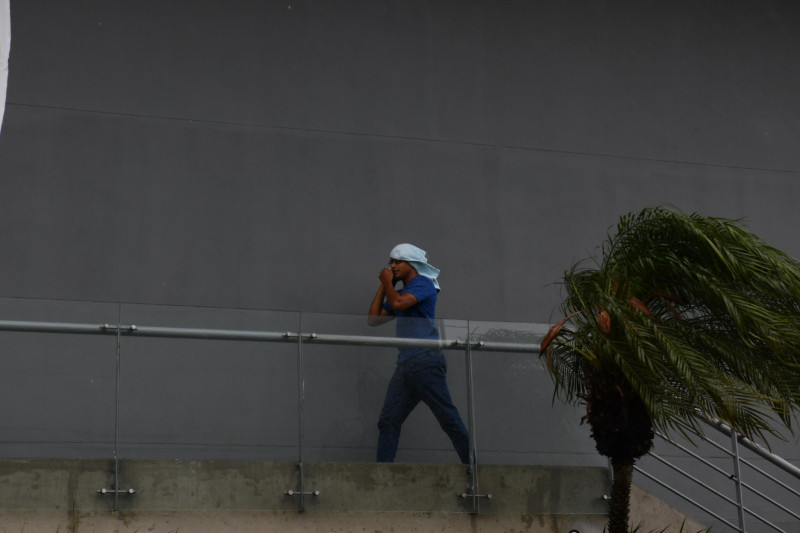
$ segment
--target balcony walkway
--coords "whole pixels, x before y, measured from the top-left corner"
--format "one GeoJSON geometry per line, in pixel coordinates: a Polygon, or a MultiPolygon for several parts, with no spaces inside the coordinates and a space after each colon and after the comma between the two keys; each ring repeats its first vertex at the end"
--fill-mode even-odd
{"type": "MultiPolygon", "coordinates": [[[[0,298],[0,340],[4,349],[0,391],[8,408],[0,411],[0,522],[6,531],[175,532],[194,531],[368,531],[372,532],[459,531],[601,532],[606,521],[608,485],[606,461],[596,453],[578,408],[552,402],[552,385],[537,356],[539,340],[548,325],[440,320],[441,341],[396,339],[393,327],[367,328],[365,317],[251,310],[196,308],[0,298]],[[416,410],[404,425],[398,464],[372,463],[377,433],[375,423],[398,346],[433,341],[447,353],[449,388],[470,429],[473,465],[456,465],[453,449],[424,406],[416,410]]],[[[634,515],[647,531],[682,522],[655,511],[658,505],[637,503],[645,514],[634,515]]]]}

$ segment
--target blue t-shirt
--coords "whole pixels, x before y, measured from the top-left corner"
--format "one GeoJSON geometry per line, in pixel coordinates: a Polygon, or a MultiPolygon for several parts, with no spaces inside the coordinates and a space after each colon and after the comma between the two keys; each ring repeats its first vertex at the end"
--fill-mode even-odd
{"type": "MultiPolygon", "coordinates": [[[[396,312],[391,308],[388,302],[384,302],[383,309],[397,318],[396,331],[397,337],[408,338],[431,339],[436,340],[440,338],[438,329],[435,325],[435,310],[438,293],[431,279],[421,275],[417,275],[406,285],[400,289],[399,293],[409,293],[416,297],[417,303],[405,310],[396,312]]],[[[412,356],[427,352],[428,348],[399,348],[398,363],[402,362],[412,356]]]]}

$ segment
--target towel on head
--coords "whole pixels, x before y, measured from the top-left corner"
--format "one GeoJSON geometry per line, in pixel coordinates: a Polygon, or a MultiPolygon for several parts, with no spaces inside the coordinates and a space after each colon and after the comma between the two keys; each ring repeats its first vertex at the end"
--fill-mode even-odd
{"type": "Polygon", "coordinates": [[[427,259],[426,252],[418,247],[407,243],[403,243],[394,247],[390,253],[390,258],[405,261],[412,265],[419,275],[427,277],[431,279],[437,291],[441,289],[437,280],[440,270],[427,263],[427,259]]]}

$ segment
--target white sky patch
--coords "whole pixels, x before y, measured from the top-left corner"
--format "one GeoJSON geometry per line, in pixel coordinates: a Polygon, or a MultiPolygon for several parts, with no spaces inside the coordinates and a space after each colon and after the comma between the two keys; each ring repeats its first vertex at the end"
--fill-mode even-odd
{"type": "Polygon", "coordinates": [[[7,90],[8,70],[8,64],[11,40],[10,13],[10,0],[0,0],[0,132],[2,129],[2,125],[5,108],[7,90]]]}

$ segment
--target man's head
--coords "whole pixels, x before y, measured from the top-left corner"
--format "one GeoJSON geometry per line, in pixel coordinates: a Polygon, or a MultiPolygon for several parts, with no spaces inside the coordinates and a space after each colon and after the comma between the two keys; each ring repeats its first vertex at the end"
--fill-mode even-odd
{"type": "Polygon", "coordinates": [[[393,276],[396,280],[401,280],[405,283],[416,277],[417,273],[416,269],[408,262],[404,260],[394,258],[390,258],[389,263],[393,276]]]}
{"type": "MultiPolygon", "coordinates": [[[[439,285],[437,280],[440,270],[427,263],[427,256],[425,251],[411,244],[403,243],[394,247],[390,253],[390,264],[393,259],[398,266],[404,262],[413,273],[409,280],[418,274],[430,278],[438,291],[439,285]]],[[[392,270],[396,278],[401,279],[406,279],[395,274],[395,264],[391,264],[392,270]]],[[[398,270],[408,271],[403,270],[405,267],[400,266],[398,270]]]]}

